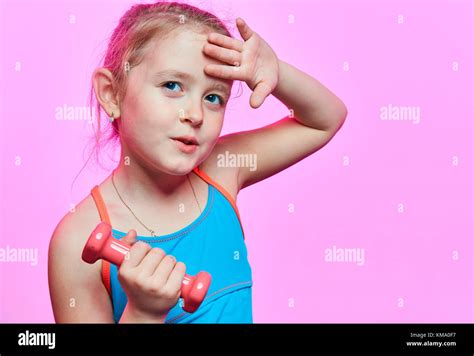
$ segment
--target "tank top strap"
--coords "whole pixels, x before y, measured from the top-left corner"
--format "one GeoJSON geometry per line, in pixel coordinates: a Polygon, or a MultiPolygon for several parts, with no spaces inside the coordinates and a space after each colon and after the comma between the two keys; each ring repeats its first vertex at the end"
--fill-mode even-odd
{"type": "Polygon", "coordinates": [[[101,195],[99,188],[97,185],[92,189],[91,194],[96,204],[101,220],[110,224],[110,219],[104,202],[101,195]]]}
{"type": "MultiPolygon", "coordinates": [[[[91,194],[97,207],[101,220],[101,221],[109,223],[111,225],[110,219],[104,202],[98,186],[97,185],[91,190],[91,194]]],[[[110,263],[102,259],[102,279],[103,283],[112,300],[111,288],[110,275],[110,263]]]]}
{"type": "Polygon", "coordinates": [[[209,184],[216,188],[229,202],[233,208],[236,214],[240,224],[244,238],[245,240],[245,236],[242,223],[239,212],[238,208],[234,199],[228,192],[228,191],[210,177],[203,171],[198,167],[200,166],[196,166],[193,170],[199,177],[209,184]]]}

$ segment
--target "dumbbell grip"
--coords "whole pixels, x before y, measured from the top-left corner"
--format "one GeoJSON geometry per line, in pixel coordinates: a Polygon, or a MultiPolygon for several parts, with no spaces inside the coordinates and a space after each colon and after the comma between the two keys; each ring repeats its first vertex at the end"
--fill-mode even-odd
{"type": "MultiPolygon", "coordinates": [[[[111,263],[119,267],[123,262],[126,255],[130,250],[130,246],[128,244],[124,243],[117,239],[111,238],[110,241],[110,248],[106,248],[102,249],[102,258],[111,263]]],[[[192,277],[185,273],[182,284],[181,293],[186,295],[187,290],[190,286],[191,279],[192,277]]]]}
{"type": "Polygon", "coordinates": [[[102,249],[102,253],[103,257],[102,258],[118,267],[122,264],[126,254],[130,251],[130,247],[128,244],[124,243],[119,240],[115,239],[111,239],[110,248],[106,248],[102,249]]]}
{"type": "MultiPolygon", "coordinates": [[[[82,257],[83,261],[91,264],[95,263],[98,259],[103,259],[119,267],[123,262],[127,254],[130,250],[131,246],[119,240],[112,237],[111,230],[111,225],[105,222],[100,222],[89,237],[83,250],[82,257]]],[[[183,309],[188,312],[192,313],[198,308],[204,299],[211,282],[211,277],[209,273],[202,271],[195,276],[191,276],[185,273],[181,287],[181,296],[184,301],[183,309]]]]}

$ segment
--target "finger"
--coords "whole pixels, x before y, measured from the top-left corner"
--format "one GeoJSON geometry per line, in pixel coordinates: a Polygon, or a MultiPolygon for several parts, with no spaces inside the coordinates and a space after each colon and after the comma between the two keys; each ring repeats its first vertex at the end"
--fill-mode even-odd
{"type": "Polygon", "coordinates": [[[225,63],[233,65],[240,65],[241,61],[241,53],[236,51],[214,45],[207,43],[204,46],[204,52],[208,55],[225,63]]]}
{"type": "Polygon", "coordinates": [[[143,274],[145,276],[153,276],[154,272],[161,262],[166,255],[166,254],[162,249],[156,248],[151,248],[145,256],[140,263],[138,267],[140,270],[140,274],[143,274]]]}
{"type": "Polygon", "coordinates": [[[232,38],[228,36],[213,32],[208,35],[208,41],[217,45],[233,50],[240,52],[243,50],[243,44],[240,40],[232,38]]]}
{"type": "Polygon", "coordinates": [[[250,104],[253,108],[257,108],[261,106],[266,98],[271,92],[271,88],[268,84],[264,82],[260,82],[254,89],[250,99],[250,104]]]}
{"type": "Polygon", "coordinates": [[[221,65],[211,64],[205,65],[205,71],[207,74],[212,76],[230,80],[243,80],[243,75],[241,72],[241,67],[237,66],[221,65]]]}
{"type": "Polygon", "coordinates": [[[177,261],[175,257],[171,255],[166,255],[156,269],[153,274],[153,279],[155,280],[152,282],[158,284],[156,285],[164,286],[167,282],[170,274],[175,266],[177,261]]]}
{"type": "Polygon", "coordinates": [[[182,262],[178,262],[174,267],[174,268],[170,275],[166,284],[166,288],[170,290],[180,290],[181,288],[182,283],[186,271],[186,267],[184,263],[182,262]]]}
{"type": "MultiPolygon", "coordinates": [[[[120,241],[128,245],[132,246],[136,241],[137,234],[136,230],[132,230],[129,230],[127,234],[122,238],[121,237],[120,241]]],[[[130,254],[128,252],[125,256],[125,260],[127,260],[130,258],[130,254]]]]}
{"type": "Polygon", "coordinates": [[[121,241],[127,244],[132,245],[136,242],[136,239],[137,235],[136,231],[132,229],[133,230],[129,230],[129,232],[119,241],[121,241]]]}
{"type": "Polygon", "coordinates": [[[246,41],[252,36],[253,32],[251,29],[243,19],[239,17],[239,18],[236,19],[237,26],[240,33],[245,42],[246,41]]]}
{"type": "Polygon", "coordinates": [[[133,268],[138,266],[151,248],[152,247],[148,244],[142,241],[136,241],[138,242],[134,243],[130,250],[125,257],[122,263],[121,267],[133,268]]]}

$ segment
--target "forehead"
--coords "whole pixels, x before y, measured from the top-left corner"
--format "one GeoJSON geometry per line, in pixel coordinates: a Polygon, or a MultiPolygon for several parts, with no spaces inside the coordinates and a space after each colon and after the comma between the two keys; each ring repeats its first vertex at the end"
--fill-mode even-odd
{"type": "Polygon", "coordinates": [[[198,33],[191,30],[179,31],[179,29],[171,32],[167,37],[160,39],[154,39],[144,60],[147,65],[147,74],[150,75],[162,77],[172,76],[191,81],[205,81],[229,90],[232,86],[233,81],[207,75],[204,71],[204,67],[209,64],[226,64],[208,56],[203,51],[204,46],[207,41],[207,34],[198,33]]]}

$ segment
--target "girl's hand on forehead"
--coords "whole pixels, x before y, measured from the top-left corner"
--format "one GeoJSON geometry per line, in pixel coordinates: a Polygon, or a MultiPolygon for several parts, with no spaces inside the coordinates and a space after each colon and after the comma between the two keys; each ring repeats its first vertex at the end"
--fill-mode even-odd
{"type": "Polygon", "coordinates": [[[207,74],[212,76],[229,80],[238,80],[245,81],[248,86],[253,92],[250,99],[250,103],[251,107],[256,108],[260,107],[268,95],[270,95],[277,85],[279,78],[279,60],[275,53],[269,45],[240,18],[237,18],[236,23],[244,42],[218,33],[212,33],[208,35],[208,43],[205,44],[204,49],[205,54],[227,64],[223,65],[212,64],[206,65],[204,69],[207,74]]]}

